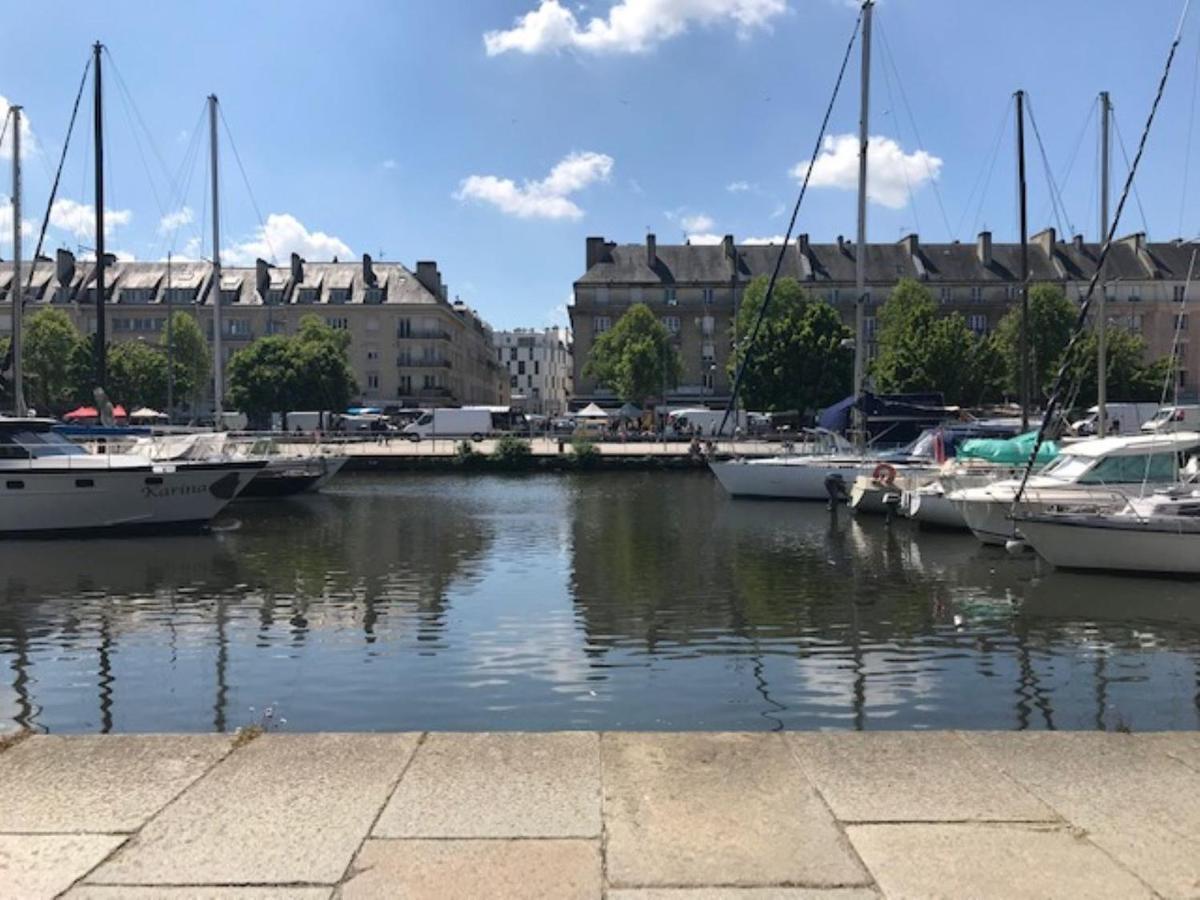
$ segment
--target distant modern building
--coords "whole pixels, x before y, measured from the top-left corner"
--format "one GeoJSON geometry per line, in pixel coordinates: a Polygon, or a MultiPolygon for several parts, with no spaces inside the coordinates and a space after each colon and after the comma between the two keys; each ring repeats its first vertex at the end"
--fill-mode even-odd
{"type": "MultiPolygon", "coordinates": [[[[599,237],[586,238],[586,270],[576,282],[570,313],[574,338],[575,406],[616,401],[612,391],[582,374],[596,336],[612,327],[631,305],[644,302],[662,320],[681,356],[683,373],[679,385],[668,390],[667,402],[724,405],[732,387],[726,370],[732,350],[732,324],[750,280],[772,272],[780,249],[778,245],[736,245],[731,235],[716,245],[658,245],[653,234],[642,244],[616,244],[599,237]]],[[[866,328],[869,354],[874,352],[875,315],[899,280],[907,278],[926,284],[946,312],[959,312],[976,333],[989,333],[1020,297],[1020,244],[993,242],[990,232],[981,232],[974,243],[925,244],[913,233],[894,243],[866,246],[866,328]]],[[[1180,241],[1149,243],[1142,233],[1115,240],[1105,267],[1106,314],[1111,324],[1142,335],[1151,358],[1171,354],[1177,320],[1181,328],[1179,385],[1182,397],[1195,397],[1200,366],[1200,345],[1189,342],[1187,304],[1200,300],[1200,264],[1188,283],[1194,245],[1180,241]]],[[[799,280],[810,292],[835,306],[848,326],[854,323],[856,247],[840,236],[834,244],[814,244],[802,234],[785,248],[781,274],[799,280]]],[[[1052,227],[1032,236],[1029,245],[1030,283],[1059,283],[1071,299],[1081,297],[1096,268],[1100,247],[1079,237],[1062,242],[1052,227]]]]}
{"type": "MultiPolygon", "coordinates": [[[[220,284],[224,359],[262,336],[294,333],[303,316],[314,313],[330,326],[351,333],[350,358],[364,404],[384,406],[505,405],[509,402],[509,378],[496,360],[491,327],[471,308],[450,299],[435,261],[418,261],[415,272],[396,262],[378,263],[365,254],[359,262],[309,263],[293,253],[288,267],[274,267],[260,259],[254,268],[223,267],[220,284]]],[[[213,292],[211,265],[200,262],[175,262],[169,272],[165,262],[112,262],[105,269],[107,331],[110,341],[142,339],[158,342],[170,307],[194,312],[211,340],[213,292]]],[[[39,260],[26,301],[26,315],[47,307],[65,309],[84,334],[95,333],[95,263],[77,260],[69,251],[59,250],[56,261],[39,260]]],[[[0,335],[11,333],[12,264],[0,262],[0,335]]]]}
{"type": "Polygon", "coordinates": [[[570,334],[566,329],[554,327],[542,330],[522,329],[495,332],[494,338],[498,363],[507,368],[513,405],[527,412],[555,416],[566,412],[573,392],[574,373],[570,334]]]}

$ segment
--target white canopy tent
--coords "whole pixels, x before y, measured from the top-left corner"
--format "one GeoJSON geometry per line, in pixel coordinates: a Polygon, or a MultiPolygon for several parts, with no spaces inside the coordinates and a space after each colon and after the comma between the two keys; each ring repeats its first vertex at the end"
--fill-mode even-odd
{"type": "Polygon", "coordinates": [[[574,414],[576,418],[589,419],[597,420],[610,418],[609,413],[600,407],[593,401],[587,406],[574,414]]]}

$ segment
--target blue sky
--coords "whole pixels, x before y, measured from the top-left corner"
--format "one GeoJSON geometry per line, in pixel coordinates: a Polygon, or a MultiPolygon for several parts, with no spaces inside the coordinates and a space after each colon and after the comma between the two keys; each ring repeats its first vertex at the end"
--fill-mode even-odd
{"type": "MultiPolygon", "coordinates": [[[[26,218],[40,221],[79,79],[94,39],[106,43],[109,247],[140,259],[211,254],[202,154],[190,170],[183,166],[208,93],[217,93],[265,226],[260,221],[226,139],[222,136],[222,246],[230,261],[299,250],[313,259],[350,250],[405,262],[436,258],[451,289],[499,327],[540,326],[561,318],[590,233],[629,243],[654,230],[662,243],[732,234],[740,240],[782,235],[797,188],[796,167],[808,159],[857,8],[845,0],[540,0],[348,2],[36,3],[9,1],[5,18],[21,35],[0,53],[0,95],[24,106],[38,152],[26,162],[26,218]],[[179,171],[192,171],[189,191],[170,183],[179,171]]],[[[1108,88],[1129,154],[1133,153],[1182,5],[1181,0],[1011,0],[1003,4],[949,0],[884,0],[877,7],[872,127],[881,159],[869,228],[871,240],[893,240],[914,229],[929,241],[970,240],[983,226],[1010,240],[1016,229],[1010,96],[1018,86],[1027,90],[1055,177],[1063,179],[1063,224],[1094,238],[1097,229],[1095,96],[1108,88]]],[[[1188,163],[1200,17],[1189,22],[1137,186],[1152,239],[1200,233],[1200,165],[1188,163]]],[[[799,225],[819,242],[854,233],[853,147],[836,139],[857,129],[857,59],[846,81],[799,225]]],[[[91,247],[90,114],[84,109],[73,141],[47,247],[91,247]]],[[[1056,223],[1039,151],[1029,130],[1030,230],[1056,223]]],[[[1121,232],[1144,228],[1137,202],[1130,202],[1121,232]]],[[[10,256],[8,211],[0,228],[0,257],[10,256]]],[[[8,189],[8,160],[0,157],[0,183],[8,189]]],[[[1114,168],[1124,176],[1119,145],[1114,168]]]]}

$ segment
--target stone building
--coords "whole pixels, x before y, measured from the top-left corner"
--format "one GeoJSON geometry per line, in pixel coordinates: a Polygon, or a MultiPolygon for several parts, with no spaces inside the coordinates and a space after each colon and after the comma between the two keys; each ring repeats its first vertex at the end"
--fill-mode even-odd
{"type": "MultiPolygon", "coordinates": [[[[643,302],[662,320],[681,355],[683,374],[678,386],[668,390],[667,403],[726,404],[731,388],[727,368],[732,348],[732,322],[750,280],[773,271],[779,245],[736,245],[730,235],[717,245],[658,245],[653,234],[642,244],[616,244],[599,237],[587,237],[585,273],[576,281],[570,314],[575,342],[575,405],[616,400],[611,391],[585,377],[582,371],[597,335],[611,327],[631,304],[643,302]]],[[[982,232],[973,243],[925,244],[913,233],[894,243],[866,246],[866,329],[869,353],[874,353],[875,314],[900,279],[909,278],[925,284],[946,312],[959,312],[976,333],[988,333],[1020,297],[1020,244],[993,242],[990,232],[982,232]]],[[[1183,241],[1149,243],[1142,233],[1115,240],[1105,267],[1106,315],[1111,327],[1123,327],[1144,337],[1151,358],[1170,354],[1177,323],[1180,327],[1180,397],[1195,398],[1200,367],[1200,345],[1189,342],[1188,306],[1200,298],[1200,285],[1188,277],[1195,247],[1183,241]]],[[[832,244],[815,244],[802,234],[785,248],[781,274],[798,279],[812,294],[831,303],[849,326],[854,327],[856,247],[840,237],[832,244]]],[[[1028,247],[1031,283],[1058,283],[1073,300],[1082,296],[1095,270],[1100,247],[1077,236],[1064,242],[1051,227],[1031,237],[1028,247]]],[[[1200,254],[1194,274],[1200,275],[1200,254]]]]}
{"type": "Polygon", "coordinates": [[[570,333],[565,329],[554,327],[542,330],[524,329],[494,332],[497,361],[507,369],[513,405],[529,413],[557,416],[566,412],[573,392],[573,365],[570,333]]]}
{"type": "MultiPolygon", "coordinates": [[[[254,268],[222,267],[221,284],[223,354],[226,359],[261,336],[294,333],[303,315],[316,314],[330,326],[351,333],[350,359],[364,404],[381,406],[508,405],[509,378],[494,356],[492,329],[473,309],[450,299],[435,261],[418,261],[415,272],[396,262],[378,263],[365,254],[359,262],[310,263],[293,254],[288,267],[274,267],[259,259],[254,268]]],[[[158,343],[169,307],[192,311],[212,339],[212,266],[201,262],[174,262],[169,271],[165,262],[112,262],[106,269],[106,324],[109,341],[142,339],[158,343]]],[[[26,303],[26,317],[45,306],[66,310],[84,334],[95,333],[95,265],[60,249],[56,261],[38,261],[26,303]]],[[[0,263],[0,336],[10,332],[13,290],[11,263],[0,263]]],[[[29,263],[22,268],[28,280],[29,263]]]]}

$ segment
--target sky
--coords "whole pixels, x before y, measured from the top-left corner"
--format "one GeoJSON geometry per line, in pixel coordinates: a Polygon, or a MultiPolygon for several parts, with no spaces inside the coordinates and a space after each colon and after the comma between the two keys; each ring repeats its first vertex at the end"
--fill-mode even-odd
{"type": "MultiPolygon", "coordinates": [[[[859,9],[851,0],[348,0],[335,4],[298,0],[73,3],[4,0],[11,36],[0,53],[0,107],[19,102],[26,116],[24,184],[27,256],[36,240],[81,77],[96,39],[105,44],[106,249],[129,259],[212,258],[204,102],[210,92],[220,97],[221,253],[225,263],[286,262],[291,251],[313,260],[369,254],[415,267],[416,260],[436,259],[450,290],[500,328],[564,324],[573,281],[583,274],[586,236],[640,243],[650,231],[663,243],[775,239],[784,234],[859,9]]],[[[1049,226],[1095,239],[1098,228],[1097,93],[1111,91],[1119,140],[1114,142],[1113,203],[1138,142],[1184,0],[1007,0],[883,0],[876,6],[870,122],[872,138],[868,240],[889,242],[916,231],[924,241],[972,240],[980,229],[1014,241],[1017,231],[1012,93],[1024,88],[1033,113],[1026,127],[1030,231],[1049,226]]],[[[1199,10],[1185,24],[1174,70],[1118,233],[1146,230],[1155,241],[1200,233],[1200,164],[1192,161],[1200,24],[1199,10]]],[[[854,235],[859,73],[857,46],[820,148],[796,228],[818,243],[854,235]]],[[[84,255],[94,246],[90,82],[68,151],[44,253],[62,246],[84,255]]],[[[0,145],[0,201],[7,205],[12,138],[0,145]]],[[[0,214],[0,258],[11,257],[12,215],[0,214]]]]}

